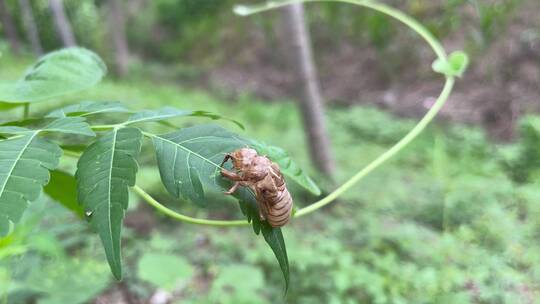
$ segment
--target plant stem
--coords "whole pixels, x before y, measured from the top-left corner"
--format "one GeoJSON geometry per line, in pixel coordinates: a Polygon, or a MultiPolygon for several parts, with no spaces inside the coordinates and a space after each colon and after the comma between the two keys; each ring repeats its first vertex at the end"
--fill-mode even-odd
{"type": "Polygon", "coordinates": [[[25,103],[24,105],[23,114],[23,119],[25,120],[29,118],[30,110],[30,105],[29,103],[25,103]]]}
{"type": "Polygon", "coordinates": [[[295,217],[300,217],[310,213],[330,203],[337,198],[343,193],[349,189],[360,180],[382,164],[396,154],[420,134],[433,119],[447,100],[454,85],[454,78],[450,77],[446,81],[444,88],[436,102],[422,119],[417,124],[414,128],[397,143],[366,166],[351,178],[327,196],[319,201],[307,207],[301,209],[296,212],[295,217]]]}
{"type": "Polygon", "coordinates": [[[238,226],[247,225],[248,222],[244,220],[209,220],[197,218],[190,217],[179,213],[172,210],[164,206],[157,201],[153,198],[145,191],[141,188],[135,184],[132,189],[142,198],[148,203],[155,208],[165,214],[171,217],[187,223],[203,225],[220,226],[238,226]]]}
{"type": "Polygon", "coordinates": [[[105,125],[95,125],[91,126],[91,129],[96,130],[104,130],[113,129],[122,126],[122,124],[107,124],[105,125]]]}

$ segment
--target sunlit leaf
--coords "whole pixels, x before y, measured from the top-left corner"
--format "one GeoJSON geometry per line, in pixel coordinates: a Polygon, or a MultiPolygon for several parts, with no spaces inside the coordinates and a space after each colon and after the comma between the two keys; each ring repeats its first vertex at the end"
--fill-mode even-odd
{"type": "Polygon", "coordinates": [[[0,141],[0,236],[4,235],[8,232],[6,228],[9,221],[14,223],[18,222],[28,203],[37,199],[41,193],[42,187],[49,182],[49,170],[55,169],[58,164],[62,151],[58,145],[37,137],[38,132],[33,132],[10,139],[0,141]]]}
{"type": "Polygon", "coordinates": [[[83,206],[91,224],[98,233],[102,241],[109,264],[114,275],[118,280],[122,277],[120,245],[120,240],[122,223],[128,203],[128,187],[135,184],[136,173],[138,169],[136,158],[140,151],[142,138],[141,130],[135,128],[123,128],[112,130],[100,137],[84,151],[78,162],[76,175],[78,191],[78,200],[83,206]]]}
{"type": "Polygon", "coordinates": [[[221,115],[206,111],[199,111],[185,110],[179,109],[172,107],[165,107],[155,110],[145,110],[134,113],[128,120],[125,124],[127,125],[132,124],[146,122],[154,122],[163,121],[168,119],[182,117],[184,116],[201,117],[209,118],[213,120],[224,120],[232,122],[242,129],[244,129],[243,125],[237,121],[221,116],[221,115]]]}
{"type": "Polygon", "coordinates": [[[70,105],[53,111],[46,115],[46,117],[55,117],[78,116],[87,116],[96,114],[105,113],[130,112],[123,104],[119,102],[99,101],[84,101],[77,104],[70,105]]]}
{"type": "Polygon", "coordinates": [[[130,117],[126,123],[126,125],[131,124],[144,122],[159,121],[167,119],[179,117],[192,115],[193,111],[187,110],[181,110],[171,107],[166,107],[156,110],[146,110],[138,112],[134,114],[130,117]]]}
{"type": "Polygon", "coordinates": [[[89,136],[95,136],[95,133],[91,129],[89,125],[85,122],[85,118],[81,117],[64,117],[52,121],[43,127],[36,130],[31,129],[23,127],[15,126],[0,126],[0,134],[25,134],[37,132],[55,132],[67,134],[73,134],[89,136]]]}
{"type": "Polygon", "coordinates": [[[0,84],[0,101],[10,103],[24,103],[41,101],[80,91],[91,87],[100,82],[103,77],[106,73],[106,66],[98,55],[86,49],[76,47],[64,49],[50,53],[41,58],[17,81],[10,83],[4,83],[0,84]]]}

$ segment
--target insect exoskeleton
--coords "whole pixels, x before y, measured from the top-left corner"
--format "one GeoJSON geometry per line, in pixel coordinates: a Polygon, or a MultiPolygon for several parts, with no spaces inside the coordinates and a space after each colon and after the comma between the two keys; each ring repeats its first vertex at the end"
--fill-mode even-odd
{"type": "Polygon", "coordinates": [[[254,192],[259,208],[259,215],[261,220],[265,220],[273,227],[282,227],[288,222],[291,216],[293,204],[292,198],[288,190],[283,176],[278,165],[265,156],[259,155],[254,149],[248,148],[242,148],[226,155],[221,165],[221,175],[235,182],[234,184],[225,194],[232,194],[241,186],[250,188],[254,192]],[[232,160],[233,172],[222,167],[229,159],[232,160]]]}

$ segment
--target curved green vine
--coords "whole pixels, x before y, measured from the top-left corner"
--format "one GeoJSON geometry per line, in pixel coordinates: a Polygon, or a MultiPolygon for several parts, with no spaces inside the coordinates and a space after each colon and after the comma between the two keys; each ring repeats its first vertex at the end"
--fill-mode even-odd
{"type": "MultiPolygon", "coordinates": [[[[346,191],[352,187],[371,172],[395,155],[419,135],[434,118],[438,113],[446,102],[453,88],[455,82],[455,78],[453,74],[448,73],[442,90],[436,101],[430,109],[420,121],[399,141],[384,153],[375,159],[344,183],[328,195],[316,202],[306,207],[299,209],[294,216],[296,218],[304,216],[317,210],[331,203],[346,191]]],[[[415,20],[398,10],[383,4],[368,0],[287,0],[278,2],[270,2],[266,4],[258,6],[236,6],[234,10],[239,15],[248,15],[266,11],[295,3],[328,1],[354,4],[366,7],[380,12],[396,19],[408,26],[422,37],[430,46],[436,55],[439,62],[448,63],[448,57],[443,47],[433,35],[419,23],[415,20]]],[[[169,216],[178,220],[193,224],[217,226],[241,226],[250,224],[245,220],[211,220],[191,217],[177,212],[166,207],[153,198],[148,193],[138,186],[134,186],[133,189],[141,198],[158,210],[169,216]]],[[[93,126],[98,129],[111,127],[110,125],[103,126],[93,126]]]]}

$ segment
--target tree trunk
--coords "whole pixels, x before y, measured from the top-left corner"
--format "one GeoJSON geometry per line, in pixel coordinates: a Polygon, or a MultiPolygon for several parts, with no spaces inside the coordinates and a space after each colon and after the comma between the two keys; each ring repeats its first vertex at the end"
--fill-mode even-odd
{"type": "Polygon", "coordinates": [[[62,0],[49,0],[49,7],[51,11],[57,32],[61,39],[64,46],[69,47],[76,46],[76,42],[74,34],[70,23],[65,12],[62,0]]]}
{"type": "Polygon", "coordinates": [[[6,5],[5,0],[0,0],[0,16],[3,27],[13,53],[18,54],[20,51],[20,43],[18,35],[14,24],[13,19],[6,5]]]}
{"type": "Polygon", "coordinates": [[[36,25],[31,6],[29,0],[19,0],[19,5],[21,9],[21,13],[26,33],[28,39],[31,45],[33,52],[38,55],[43,55],[43,50],[40,39],[38,29],[36,25]]]}
{"type": "Polygon", "coordinates": [[[109,21],[110,31],[115,53],[115,67],[117,74],[121,76],[125,76],[128,72],[129,64],[129,49],[126,37],[125,28],[125,21],[122,9],[122,5],[121,0],[109,0],[109,21]]]}
{"type": "Polygon", "coordinates": [[[291,67],[297,74],[299,92],[300,108],[303,117],[304,129],[308,136],[311,156],[313,162],[320,171],[330,177],[331,177],[335,169],[335,164],[331,153],[329,137],[326,131],[326,125],[324,115],[324,107],[317,78],[317,74],[313,58],[310,38],[306,26],[304,18],[304,10],[302,4],[291,4],[285,8],[285,23],[286,33],[291,44],[291,67]]]}

